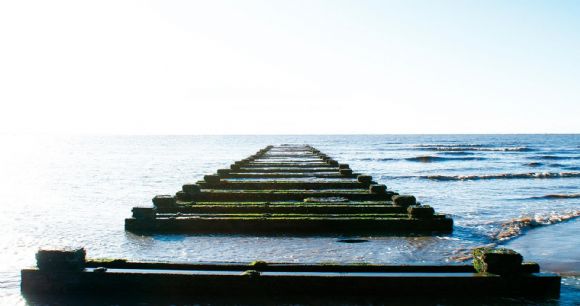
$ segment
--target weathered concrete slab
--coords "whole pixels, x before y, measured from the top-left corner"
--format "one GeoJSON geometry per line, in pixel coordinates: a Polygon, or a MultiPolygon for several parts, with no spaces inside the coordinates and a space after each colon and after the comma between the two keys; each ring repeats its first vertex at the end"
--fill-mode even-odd
{"type": "Polygon", "coordinates": [[[171,233],[234,233],[257,234],[294,234],[367,233],[389,234],[395,232],[451,232],[453,223],[451,219],[444,217],[435,217],[427,219],[403,218],[392,215],[379,216],[375,215],[342,217],[338,216],[293,216],[245,215],[241,214],[237,216],[229,215],[225,216],[213,215],[215,216],[200,215],[192,217],[157,218],[153,221],[130,218],[125,220],[126,229],[136,232],[145,233],[149,232],[154,233],[160,232],[171,233]]]}
{"type": "Polygon", "coordinates": [[[291,168],[283,167],[251,167],[243,166],[239,169],[235,170],[236,173],[317,173],[322,172],[335,173],[339,172],[338,168],[334,167],[319,167],[315,168],[305,167],[295,167],[291,168]]]}
{"type": "Polygon", "coordinates": [[[477,273],[473,266],[463,265],[421,265],[315,264],[289,264],[258,261],[250,263],[154,263],[130,262],[120,259],[107,260],[83,260],[81,269],[64,269],[60,266],[51,267],[45,265],[21,270],[21,290],[26,295],[77,295],[85,297],[106,295],[135,296],[167,295],[188,297],[201,296],[299,296],[376,296],[389,297],[401,295],[442,296],[540,296],[557,297],[560,292],[560,277],[554,274],[540,273],[538,264],[521,264],[516,272],[509,274],[477,273]]]}
{"type": "Polygon", "coordinates": [[[342,197],[350,200],[363,201],[371,201],[390,200],[394,193],[387,193],[381,194],[371,193],[365,190],[339,190],[335,189],[331,190],[232,190],[210,189],[206,189],[197,194],[191,195],[191,199],[195,201],[302,201],[307,198],[312,197],[342,197]]]}
{"type": "Polygon", "coordinates": [[[229,181],[220,181],[220,183],[208,183],[204,181],[200,181],[196,183],[203,189],[239,189],[243,190],[247,189],[262,190],[278,190],[299,189],[310,190],[333,189],[353,189],[368,190],[370,184],[361,183],[356,181],[346,182],[306,182],[308,181],[300,182],[285,181],[271,182],[265,182],[239,181],[235,182],[229,181]]]}
{"type": "Polygon", "coordinates": [[[360,174],[354,173],[351,175],[343,175],[338,173],[330,172],[320,172],[298,173],[281,172],[273,173],[259,173],[247,172],[243,173],[237,172],[232,172],[232,173],[221,175],[224,178],[237,178],[241,179],[246,178],[261,178],[265,179],[272,178],[278,178],[282,179],[287,178],[346,178],[355,178],[360,174]]]}

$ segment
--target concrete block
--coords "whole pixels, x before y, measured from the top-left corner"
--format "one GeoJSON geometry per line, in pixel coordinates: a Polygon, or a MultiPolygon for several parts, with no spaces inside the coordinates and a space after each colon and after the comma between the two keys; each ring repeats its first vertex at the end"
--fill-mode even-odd
{"type": "Polygon", "coordinates": [[[412,205],[407,208],[407,209],[409,216],[415,218],[429,218],[433,217],[434,213],[434,209],[431,207],[427,205],[412,205]]]}
{"type": "Polygon", "coordinates": [[[339,169],[350,169],[349,165],[347,164],[340,164],[338,165],[339,169]]]}
{"type": "Polygon", "coordinates": [[[341,175],[352,175],[353,171],[352,169],[340,169],[339,171],[341,175]]]}
{"type": "Polygon", "coordinates": [[[215,184],[219,183],[220,181],[220,177],[217,175],[205,175],[204,177],[204,181],[208,183],[215,184]]]}
{"type": "Polygon", "coordinates": [[[132,210],[132,214],[133,218],[138,219],[148,220],[149,219],[155,219],[156,215],[156,209],[153,207],[133,207],[132,210]]]}
{"type": "Polygon", "coordinates": [[[182,187],[183,192],[188,193],[186,194],[192,195],[200,193],[201,191],[200,187],[196,184],[184,184],[182,187]]]}
{"type": "Polygon", "coordinates": [[[369,186],[369,190],[371,193],[382,194],[386,192],[387,188],[387,186],[382,184],[373,184],[369,186]]]}
{"type": "Polygon", "coordinates": [[[510,249],[504,248],[498,248],[496,249],[483,247],[481,248],[477,248],[473,250],[473,265],[476,270],[481,273],[486,272],[501,275],[517,274],[521,272],[523,258],[522,255],[510,249]]]}
{"type": "Polygon", "coordinates": [[[60,250],[44,249],[39,250],[36,254],[37,266],[39,270],[50,271],[82,271],[85,266],[85,259],[86,253],[83,247],[76,249],[62,249],[60,250]]]}
{"type": "Polygon", "coordinates": [[[164,208],[174,207],[176,206],[176,202],[174,197],[170,195],[156,195],[152,200],[155,207],[164,208]]]}
{"type": "Polygon", "coordinates": [[[394,195],[392,198],[394,205],[398,206],[407,207],[412,205],[416,205],[416,199],[414,196],[410,195],[394,195]]]}
{"type": "Polygon", "coordinates": [[[227,174],[231,173],[231,169],[218,169],[217,172],[218,175],[222,176],[225,175],[229,175],[227,174]]]}
{"type": "Polygon", "coordinates": [[[361,183],[368,184],[370,184],[372,180],[372,176],[366,175],[360,175],[358,176],[357,177],[357,181],[361,183]]]}

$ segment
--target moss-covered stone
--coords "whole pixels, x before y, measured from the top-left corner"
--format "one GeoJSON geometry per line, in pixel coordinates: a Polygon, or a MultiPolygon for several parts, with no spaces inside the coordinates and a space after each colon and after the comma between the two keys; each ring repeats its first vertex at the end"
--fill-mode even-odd
{"type": "Polygon", "coordinates": [[[81,271],[85,268],[86,254],[84,248],[79,248],[77,249],[51,250],[41,249],[36,253],[37,266],[40,270],[51,271],[81,271]]]}
{"type": "Polygon", "coordinates": [[[200,187],[196,184],[184,184],[182,187],[182,191],[188,194],[193,195],[200,193],[201,191],[200,187]]]}
{"type": "Polygon", "coordinates": [[[387,187],[386,185],[380,184],[373,184],[369,186],[369,191],[372,193],[378,194],[382,194],[386,193],[387,187]]]}
{"type": "Polygon", "coordinates": [[[394,205],[398,206],[407,207],[412,205],[416,205],[416,199],[414,196],[410,195],[394,195],[392,198],[394,205]]]}
{"type": "Polygon", "coordinates": [[[340,164],[338,165],[339,169],[350,169],[349,165],[347,164],[340,164]]]}
{"type": "Polygon", "coordinates": [[[358,175],[357,177],[357,181],[361,183],[368,184],[370,184],[372,181],[372,176],[366,175],[358,175]]]}
{"type": "Polygon", "coordinates": [[[214,184],[219,183],[221,178],[217,175],[206,175],[205,174],[204,179],[205,182],[214,184]]]}
{"type": "Polygon", "coordinates": [[[176,204],[179,205],[178,201],[179,202],[187,202],[192,201],[193,197],[193,196],[189,194],[182,191],[179,191],[175,194],[176,204]]]}
{"type": "Polygon", "coordinates": [[[175,207],[176,205],[176,198],[170,195],[156,195],[152,200],[153,203],[155,207],[164,208],[168,208],[175,207]]]}
{"type": "Polygon", "coordinates": [[[338,161],[337,161],[333,159],[329,159],[325,161],[327,162],[326,163],[332,166],[337,166],[339,165],[338,161]]]}
{"type": "Polygon", "coordinates": [[[473,255],[473,265],[476,271],[483,273],[487,272],[488,273],[503,275],[517,274],[521,272],[523,258],[522,255],[510,249],[504,248],[498,248],[496,249],[485,247],[476,248],[472,251],[473,255]]]}
{"type": "Polygon", "coordinates": [[[231,173],[232,170],[230,169],[218,169],[217,172],[217,174],[221,176],[222,175],[226,175],[230,173],[231,173]]]}
{"type": "Polygon", "coordinates": [[[133,218],[138,219],[143,219],[145,220],[150,219],[154,219],[156,215],[156,210],[155,208],[147,207],[134,207],[133,206],[132,211],[133,218]]]}
{"type": "Polygon", "coordinates": [[[425,205],[412,205],[407,208],[408,213],[411,217],[418,218],[429,218],[433,216],[434,214],[434,210],[431,206],[425,205]]]}
{"type": "Polygon", "coordinates": [[[340,169],[339,171],[341,175],[351,175],[353,174],[353,170],[351,169],[340,169]]]}

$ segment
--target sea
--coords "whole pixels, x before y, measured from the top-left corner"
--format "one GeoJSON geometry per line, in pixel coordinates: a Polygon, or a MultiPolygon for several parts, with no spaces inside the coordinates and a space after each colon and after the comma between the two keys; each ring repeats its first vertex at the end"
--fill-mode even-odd
{"type": "MultiPolygon", "coordinates": [[[[125,258],[129,260],[186,262],[209,261],[232,262],[250,262],[256,260],[297,263],[456,264],[471,263],[470,249],[480,246],[495,246],[511,248],[521,253],[526,261],[538,261],[543,271],[562,274],[562,292],[559,298],[536,299],[510,298],[470,300],[470,304],[519,305],[580,305],[580,153],[580,135],[548,135],[385,135],[181,136],[103,136],[3,135],[0,156],[0,305],[92,305],[196,304],[195,301],[148,301],[146,297],[138,301],[51,300],[43,301],[23,297],[20,292],[20,269],[35,265],[35,253],[39,248],[84,247],[91,258],[125,258]],[[124,219],[131,216],[131,207],[152,205],[151,200],[157,194],[174,194],[185,183],[194,182],[271,144],[310,144],[342,163],[348,163],[355,172],[366,173],[395,192],[415,195],[419,202],[433,206],[438,212],[450,215],[455,220],[453,233],[428,236],[395,236],[389,235],[353,236],[368,241],[364,243],[340,243],[347,235],[321,236],[183,235],[137,235],[124,231],[124,219]]],[[[401,304],[425,303],[430,305],[463,304],[466,300],[416,300],[404,297],[396,301],[401,304]]],[[[369,301],[352,300],[343,303],[368,305],[369,301]]],[[[202,304],[221,304],[210,299],[202,304]]]]}

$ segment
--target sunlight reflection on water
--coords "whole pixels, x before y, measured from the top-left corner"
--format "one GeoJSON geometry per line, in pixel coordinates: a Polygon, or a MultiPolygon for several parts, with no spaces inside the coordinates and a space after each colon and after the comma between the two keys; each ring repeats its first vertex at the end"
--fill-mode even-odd
{"type": "MultiPolygon", "coordinates": [[[[545,178],[454,181],[437,181],[420,178],[426,175],[483,175],[497,173],[561,172],[563,167],[579,167],[579,159],[558,159],[558,165],[526,166],[538,156],[551,155],[579,156],[580,136],[395,136],[166,136],[66,137],[7,137],[3,139],[4,149],[0,151],[0,194],[4,203],[0,219],[3,229],[0,238],[0,302],[5,305],[19,300],[19,269],[34,264],[34,253],[39,246],[86,246],[89,257],[120,257],[133,260],[210,261],[251,261],[256,260],[298,262],[441,263],[453,261],[461,250],[493,242],[495,233],[508,221],[525,216],[563,214],[580,210],[580,198],[532,199],[550,194],[580,194],[580,178],[545,178]],[[138,236],[124,231],[124,218],[130,216],[131,206],[147,205],[155,194],[173,194],[184,183],[194,181],[253,153],[264,146],[278,143],[309,143],[339,160],[350,164],[351,168],[369,174],[396,191],[415,194],[418,200],[454,217],[456,226],[454,234],[431,237],[393,237],[363,236],[370,242],[351,244],[337,242],[338,236],[322,237],[174,235],[138,236]],[[467,151],[469,155],[484,158],[480,160],[450,160],[422,163],[404,158],[429,155],[444,156],[441,152],[418,146],[418,144],[480,144],[490,148],[530,147],[530,151],[467,151]]],[[[578,252],[570,252],[570,246],[579,246],[578,232],[580,221],[570,221],[559,225],[540,227],[507,244],[525,253],[526,259],[539,261],[547,267],[557,267],[562,261],[553,251],[569,252],[567,271],[578,271],[578,252]]]]}

